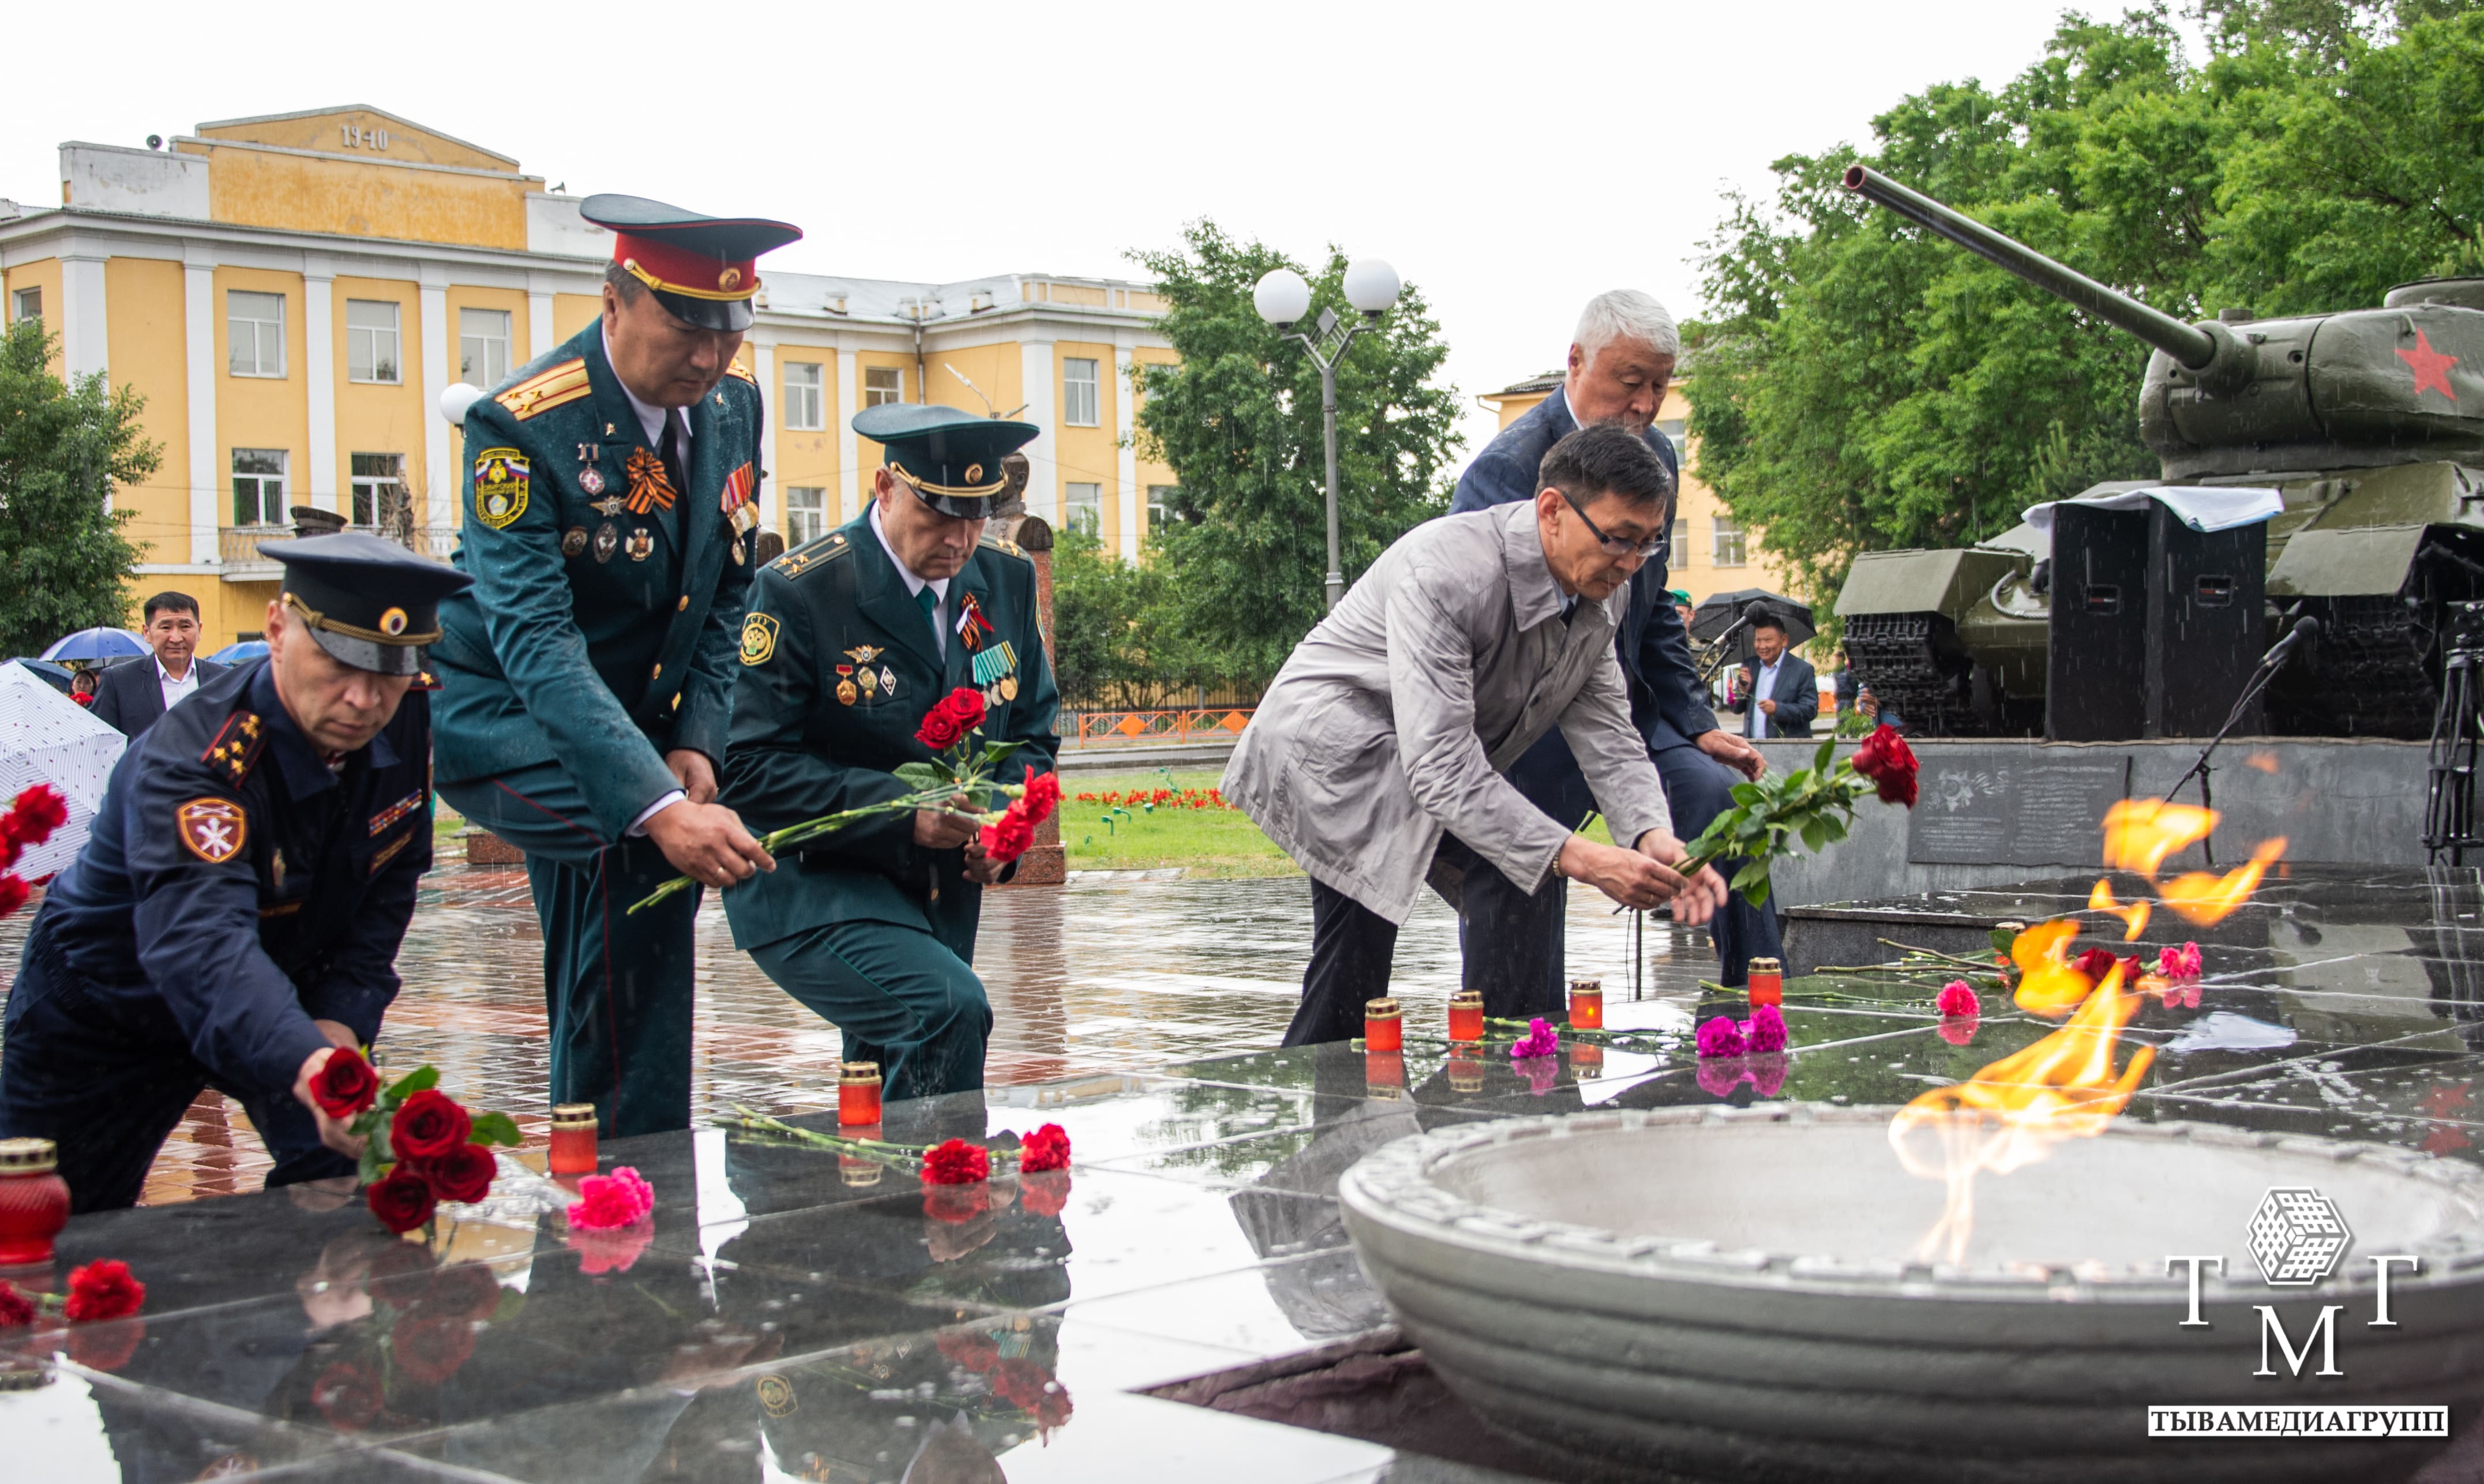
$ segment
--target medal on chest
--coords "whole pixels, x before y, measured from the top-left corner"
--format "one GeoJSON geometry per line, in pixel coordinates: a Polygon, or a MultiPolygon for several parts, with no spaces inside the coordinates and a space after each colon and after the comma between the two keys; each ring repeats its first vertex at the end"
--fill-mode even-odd
{"type": "Polygon", "coordinates": [[[757,474],[752,464],[745,462],[727,475],[720,497],[720,508],[730,528],[729,538],[732,557],[738,566],[745,561],[745,539],[758,524],[754,504],[757,486],[757,474]]]}
{"type": "Polygon", "coordinates": [[[653,533],[647,526],[634,527],[627,539],[626,548],[629,556],[634,562],[643,562],[652,554],[654,547],[653,533]]]}
{"type": "Polygon", "coordinates": [[[996,699],[1002,701],[1013,700],[1019,688],[1013,672],[1016,662],[1013,648],[1008,641],[992,639],[974,651],[970,662],[975,683],[986,691],[987,705],[996,699]]]}
{"type": "Polygon", "coordinates": [[[840,703],[849,706],[853,705],[859,696],[859,687],[853,678],[855,665],[850,663],[834,666],[838,677],[835,692],[840,703]]]}
{"type": "Polygon", "coordinates": [[[614,518],[624,506],[624,501],[616,497],[597,500],[592,507],[605,518],[594,532],[591,541],[595,559],[600,563],[608,562],[619,549],[620,537],[614,518]]]}
{"type": "Polygon", "coordinates": [[[853,663],[837,666],[840,677],[851,677],[842,682],[839,688],[840,699],[851,705],[854,697],[848,695],[850,687],[861,696],[873,696],[879,690],[879,678],[872,663],[884,651],[878,646],[861,645],[845,651],[846,658],[853,663]]]}

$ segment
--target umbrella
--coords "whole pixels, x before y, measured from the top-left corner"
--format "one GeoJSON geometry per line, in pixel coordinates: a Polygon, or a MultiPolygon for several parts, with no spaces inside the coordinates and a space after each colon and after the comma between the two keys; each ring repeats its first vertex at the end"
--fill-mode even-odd
{"type": "Polygon", "coordinates": [[[96,627],[76,632],[57,641],[45,650],[40,658],[46,661],[90,661],[147,655],[149,651],[145,642],[125,630],[108,627],[96,627]]]}
{"type": "Polygon", "coordinates": [[[1711,668],[1756,659],[1747,625],[1736,628],[1746,615],[1757,617],[1754,607],[1775,618],[1785,628],[1790,645],[1798,645],[1812,638],[1817,633],[1810,606],[1763,589],[1742,589],[1713,594],[1696,607],[1690,627],[1691,637],[1704,644],[1714,644],[1730,631],[1733,636],[1723,651],[1711,657],[1711,668]]]}
{"type": "Polygon", "coordinates": [[[120,732],[53,689],[42,676],[21,664],[0,665],[0,800],[10,799],[36,783],[49,783],[68,800],[69,819],[45,844],[29,850],[14,869],[28,881],[41,880],[70,864],[83,845],[112,771],[127,743],[120,732]]]}
{"type": "Polygon", "coordinates": [[[248,661],[266,657],[270,650],[265,640],[242,640],[229,645],[206,658],[209,661],[222,664],[237,664],[248,661]]]}
{"type": "Polygon", "coordinates": [[[28,657],[18,657],[11,662],[28,670],[43,680],[55,689],[66,694],[71,689],[73,671],[66,666],[28,657]]]}

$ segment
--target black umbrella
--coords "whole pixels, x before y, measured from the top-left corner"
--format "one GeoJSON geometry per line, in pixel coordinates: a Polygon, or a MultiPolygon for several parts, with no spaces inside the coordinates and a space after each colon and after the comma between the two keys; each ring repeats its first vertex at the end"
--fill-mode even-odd
{"type": "Polygon", "coordinates": [[[1728,646],[1722,658],[1731,663],[1756,658],[1749,639],[1751,623],[1764,616],[1772,618],[1785,630],[1790,645],[1798,645],[1812,639],[1817,632],[1810,606],[1762,589],[1743,589],[1713,594],[1696,606],[1690,627],[1691,637],[1704,644],[1714,644],[1724,637],[1728,646]]]}

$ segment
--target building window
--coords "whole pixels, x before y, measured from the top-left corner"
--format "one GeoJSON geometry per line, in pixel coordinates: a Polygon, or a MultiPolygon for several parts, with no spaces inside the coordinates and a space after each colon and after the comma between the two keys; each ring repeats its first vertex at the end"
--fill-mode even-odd
{"type": "Polygon", "coordinates": [[[285,488],[287,450],[234,447],[231,452],[234,526],[284,525],[287,522],[285,488]]]}
{"type": "Polygon", "coordinates": [[[1691,559],[1691,553],[1688,545],[1688,519],[1677,515],[1669,524],[1667,535],[1667,558],[1671,565],[1687,565],[1691,559]]]}
{"type": "Polygon", "coordinates": [[[40,321],[42,316],[42,298],[40,287],[31,287],[14,291],[12,295],[12,317],[16,320],[31,319],[40,321]]]}
{"type": "Polygon", "coordinates": [[[784,426],[790,430],[816,431],[825,427],[824,370],[822,364],[789,363],[785,365],[783,405],[785,416],[784,426]]]}
{"type": "Polygon", "coordinates": [[[1713,564],[1718,567],[1740,567],[1745,564],[1745,536],[1738,523],[1730,518],[1718,515],[1712,522],[1713,531],[1712,553],[1713,564]]]}
{"type": "Polygon", "coordinates": [[[1101,485],[1095,482],[1068,482],[1066,486],[1066,519],[1069,529],[1091,537],[1100,537],[1101,485]]]}
{"type": "Polygon", "coordinates": [[[355,452],[350,455],[351,492],[351,524],[362,526],[394,526],[408,505],[402,482],[402,454],[355,452]]]}
{"type": "Polygon", "coordinates": [[[1067,426],[1100,426],[1099,363],[1096,359],[1065,358],[1063,421],[1067,426]]]}
{"type": "Polygon", "coordinates": [[[867,407],[903,402],[902,369],[897,367],[866,367],[864,373],[863,404],[867,407]]]}
{"type": "Polygon", "coordinates": [[[469,308],[460,310],[460,380],[487,390],[508,378],[511,360],[511,313],[506,310],[469,308]]]}
{"type": "Polygon", "coordinates": [[[392,301],[348,300],[346,307],[346,357],[349,382],[400,385],[399,305],[392,301]]]}
{"type": "Polygon", "coordinates": [[[281,294],[228,290],[229,345],[229,370],[235,377],[284,377],[285,298],[281,294]]]}
{"type": "Polygon", "coordinates": [[[1174,485],[1148,485],[1147,489],[1148,502],[1148,529],[1151,532],[1159,532],[1178,519],[1174,509],[1180,489],[1174,485]]]}
{"type": "Polygon", "coordinates": [[[786,538],[790,546],[800,546],[824,534],[828,527],[825,487],[787,486],[786,491],[786,538]]]}

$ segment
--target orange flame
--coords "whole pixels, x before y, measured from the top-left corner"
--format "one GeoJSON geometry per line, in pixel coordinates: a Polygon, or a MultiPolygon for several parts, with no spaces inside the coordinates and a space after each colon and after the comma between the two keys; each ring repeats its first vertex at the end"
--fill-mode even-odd
{"type": "Polygon", "coordinates": [[[2056,1018],[2075,1009],[2091,993],[2092,983],[2069,964],[2065,948],[2076,934],[2079,923],[2074,918],[2050,920],[2022,931],[2013,940],[2010,957],[2022,974],[2014,999],[2020,1011],[2056,1018]]]}
{"type": "MultiPolygon", "coordinates": [[[[2138,1047],[2118,1073],[2113,1064],[2118,1036],[2141,1003],[2139,995],[2123,993],[2119,964],[2063,1027],[2032,1045],[1984,1067],[1966,1082],[1926,1093],[1905,1106],[1891,1122],[1890,1140],[1902,1163],[1914,1175],[1946,1181],[1944,1212],[1915,1250],[1918,1260],[1963,1261],[1973,1226],[1973,1181],[1981,1172],[2005,1174],[2040,1160],[2063,1139],[2096,1136],[2122,1111],[2153,1059],[2153,1048],[2138,1047]],[[1928,1123],[1939,1131],[1943,1156],[1937,1164],[1921,1161],[1908,1145],[1908,1134],[1928,1123]]],[[[2049,923],[2022,934],[2012,953],[2030,937],[2060,926],[2049,923]]]]}
{"type": "Polygon", "coordinates": [[[2248,863],[2220,877],[2203,872],[2188,873],[2159,887],[2163,902],[2180,916],[2195,925],[2207,926],[2220,922],[2247,901],[2259,883],[2268,866],[2282,855],[2287,844],[2286,837],[2276,837],[2257,846],[2248,863]]]}
{"type": "Polygon", "coordinates": [[[2185,847],[2205,839],[2212,833],[2221,816],[2214,810],[2161,801],[2126,799],[2110,805],[2103,823],[2104,864],[2153,877],[2165,859],[2185,847]]]}
{"type": "Polygon", "coordinates": [[[2110,889],[2108,877],[2100,877],[2093,888],[2089,903],[2090,909],[2119,917],[2126,924],[2123,941],[2136,941],[2141,935],[2151,916],[2151,904],[2144,900],[2136,901],[2126,906],[2119,905],[2110,889]]]}

